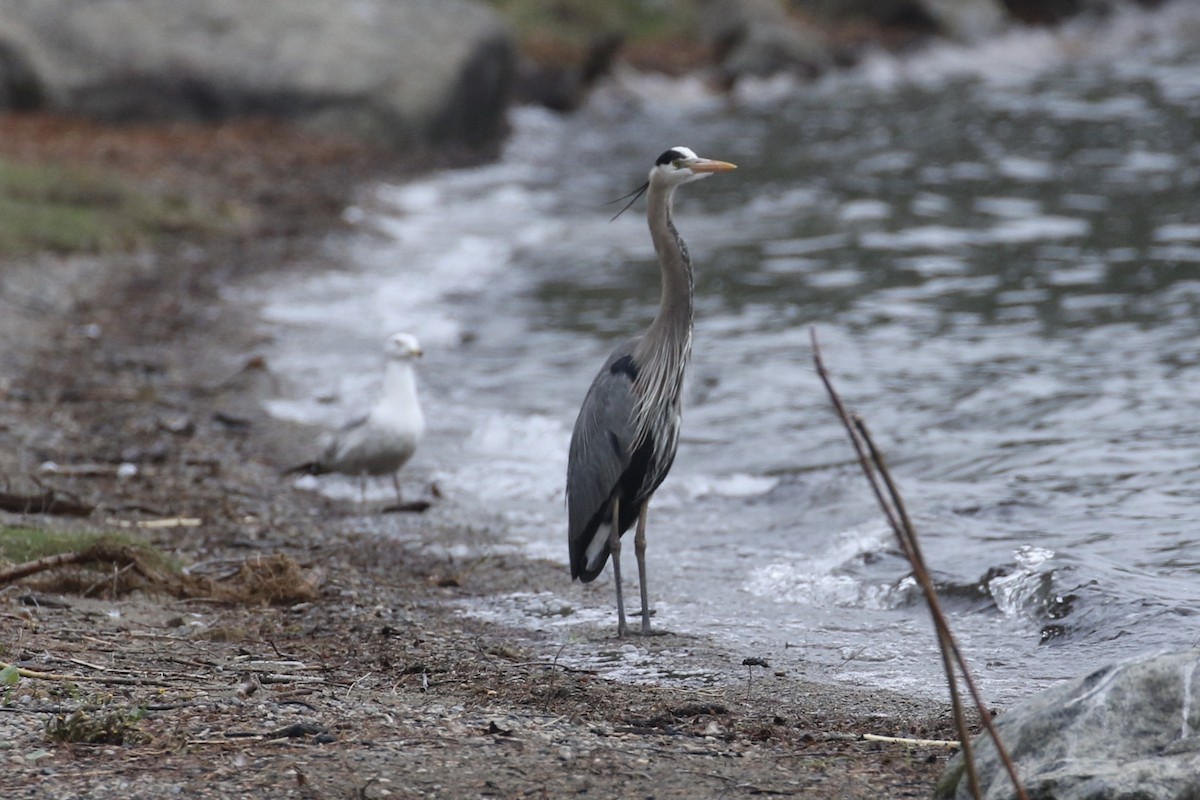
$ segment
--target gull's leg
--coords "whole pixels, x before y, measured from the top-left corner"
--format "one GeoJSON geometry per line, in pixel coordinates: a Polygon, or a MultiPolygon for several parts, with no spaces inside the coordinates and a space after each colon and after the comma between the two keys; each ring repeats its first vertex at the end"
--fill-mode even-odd
{"type": "Polygon", "coordinates": [[[614,497],[612,504],[612,523],[609,540],[616,594],[618,617],[618,637],[624,637],[628,633],[624,607],[622,585],[620,569],[620,552],[621,548],[619,518],[620,502],[619,497],[614,497]]]}
{"type": "Polygon", "coordinates": [[[639,576],[640,597],[642,606],[641,610],[642,620],[642,633],[647,635],[651,633],[650,616],[645,561],[646,540],[645,533],[648,510],[648,500],[641,505],[634,542],[639,576]]]}
{"type": "Polygon", "coordinates": [[[359,473],[360,501],[360,506],[365,505],[365,495],[367,478],[367,474],[365,471],[359,473]]]}
{"type": "Polygon", "coordinates": [[[402,495],[401,488],[398,476],[398,472],[394,472],[392,475],[392,479],[396,495],[397,505],[398,506],[402,505],[402,495]]]}

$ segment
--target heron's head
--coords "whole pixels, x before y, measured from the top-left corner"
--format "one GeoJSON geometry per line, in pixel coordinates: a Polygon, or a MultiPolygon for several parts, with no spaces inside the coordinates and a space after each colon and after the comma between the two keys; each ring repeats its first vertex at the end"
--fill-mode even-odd
{"type": "Polygon", "coordinates": [[[698,157],[689,147],[677,146],[666,151],[659,156],[649,173],[647,181],[637,189],[614,202],[632,198],[611,220],[616,219],[635,203],[651,186],[666,186],[669,194],[675,188],[685,183],[697,180],[718,172],[724,172],[736,169],[735,164],[698,157]]]}
{"type": "Polygon", "coordinates": [[[399,361],[412,359],[422,356],[423,352],[417,339],[412,333],[398,332],[388,338],[385,348],[385,353],[389,359],[399,361]]]}
{"type": "Polygon", "coordinates": [[[700,157],[688,147],[676,145],[659,156],[649,174],[649,182],[663,181],[672,187],[703,178],[715,173],[730,171],[736,168],[734,164],[700,157]]]}

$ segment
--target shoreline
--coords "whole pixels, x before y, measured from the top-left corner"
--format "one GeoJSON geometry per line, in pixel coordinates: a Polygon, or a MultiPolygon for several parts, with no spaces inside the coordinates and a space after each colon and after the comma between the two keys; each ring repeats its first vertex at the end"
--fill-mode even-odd
{"type": "MultiPolygon", "coordinates": [[[[454,559],[454,544],[487,545],[489,531],[466,520],[439,526],[395,516],[395,535],[377,536],[353,504],[295,489],[279,478],[273,453],[296,437],[295,430],[271,422],[256,403],[271,386],[270,366],[254,361],[259,332],[253,307],[229,297],[231,288],[257,276],[319,268],[319,242],[339,229],[341,212],[372,179],[403,180],[412,169],[375,166],[368,151],[316,158],[293,139],[286,159],[279,142],[240,143],[237,168],[208,132],[199,131],[192,157],[182,167],[168,148],[139,167],[138,180],[164,176],[207,197],[237,199],[251,186],[275,192],[257,195],[252,224],[231,234],[88,258],[87,284],[71,302],[0,328],[7,372],[0,394],[3,474],[19,489],[40,464],[137,464],[137,476],[46,474],[39,480],[98,507],[83,524],[41,515],[0,514],[0,525],[117,530],[107,520],[201,519],[200,526],[143,529],[145,539],[207,580],[207,593],[136,582],[83,594],[95,577],[49,572],[0,593],[0,627],[9,646],[0,659],[37,671],[75,676],[76,682],[26,678],[3,694],[0,739],[9,742],[10,767],[0,781],[11,796],[158,797],[171,785],[203,799],[256,790],[265,796],[456,797],[594,792],[599,796],[709,797],[772,793],[831,798],[929,796],[951,749],[863,741],[862,733],[951,739],[946,704],[745,668],[712,641],[684,635],[616,640],[607,623],[587,628],[587,644],[606,658],[699,665],[710,676],[696,685],[619,682],[601,669],[569,667],[555,657],[562,643],[545,631],[512,629],[455,612],[456,603],[568,581],[559,565],[505,553],[454,559]],[[130,742],[56,744],[46,738],[46,720],[80,708],[146,715],[130,724],[130,742]],[[278,185],[274,164],[286,164],[291,179],[278,185]]],[[[73,257],[0,264],[4,281],[22,270],[75,263],[73,257]]]]}

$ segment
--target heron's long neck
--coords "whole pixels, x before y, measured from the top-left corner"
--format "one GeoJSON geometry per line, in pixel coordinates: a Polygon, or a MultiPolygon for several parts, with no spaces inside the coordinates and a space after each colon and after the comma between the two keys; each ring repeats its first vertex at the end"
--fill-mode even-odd
{"type": "Polygon", "coordinates": [[[672,218],[672,199],[673,189],[652,184],[648,192],[648,219],[652,240],[660,262],[662,286],[659,310],[639,348],[639,355],[651,355],[648,351],[665,345],[678,352],[689,347],[693,315],[693,269],[686,246],[675,227],[672,218]]]}
{"type": "Polygon", "coordinates": [[[649,329],[637,346],[634,356],[640,370],[638,382],[641,393],[642,423],[647,426],[650,409],[664,409],[677,402],[682,383],[683,373],[691,352],[693,312],[693,270],[686,246],[673,224],[671,211],[673,187],[663,187],[652,182],[648,192],[648,220],[652,238],[661,265],[662,291],[659,310],[649,329]]]}

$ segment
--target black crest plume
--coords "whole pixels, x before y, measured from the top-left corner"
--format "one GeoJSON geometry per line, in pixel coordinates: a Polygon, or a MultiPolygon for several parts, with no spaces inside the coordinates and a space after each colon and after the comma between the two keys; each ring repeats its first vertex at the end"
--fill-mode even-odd
{"type": "Polygon", "coordinates": [[[627,204],[620,209],[610,220],[610,222],[614,221],[637,201],[647,190],[650,182],[646,181],[643,185],[631,192],[623,196],[610,201],[609,204],[616,203],[626,199],[631,198],[627,204]]]}

